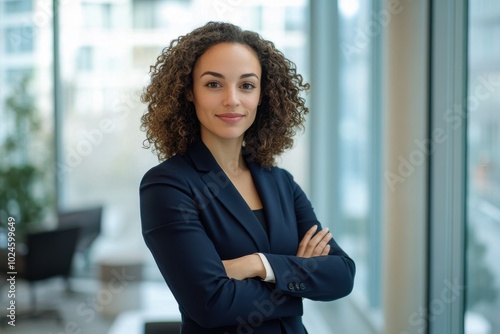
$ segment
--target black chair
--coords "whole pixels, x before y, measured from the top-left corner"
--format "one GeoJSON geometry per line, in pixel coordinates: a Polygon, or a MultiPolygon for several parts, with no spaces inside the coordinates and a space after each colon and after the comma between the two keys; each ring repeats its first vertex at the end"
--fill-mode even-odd
{"type": "Polygon", "coordinates": [[[80,273],[90,273],[90,260],[89,253],[90,247],[94,241],[99,235],[101,233],[102,215],[103,208],[100,206],[68,211],[62,211],[58,213],[58,226],[61,228],[80,227],[80,232],[79,239],[77,243],[77,251],[82,257],[84,261],[84,265],[80,273]]]}
{"type": "Polygon", "coordinates": [[[99,236],[100,232],[101,234],[102,206],[88,208],[68,211],[62,211],[58,213],[58,226],[61,228],[80,227],[80,234],[77,246],[77,252],[86,252],[94,241],[99,236]]]}
{"type": "Polygon", "coordinates": [[[35,284],[46,279],[58,277],[62,277],[67,280],[71,273],[73,257],[76,249],[79,231],[78,227],[59,229],[28,234],[26,238],[26,243],[27,253],[21,257],[22,266],[20,266],[17,276],[29,282],[31,304],[31,310],[27,313],[23,314],[19,314],[19,317],[27,318],[53,317],[59,321],[63,320],[58,310],[51,309],[41,310],[37,308],[35,284]]]}
{"type": "Polygon", "coordinates": [[[180,327],[181,323],[179,322],[146,322],[145,325],[144,330],[144,334],[179,334],[180,332],[180,327]]]}

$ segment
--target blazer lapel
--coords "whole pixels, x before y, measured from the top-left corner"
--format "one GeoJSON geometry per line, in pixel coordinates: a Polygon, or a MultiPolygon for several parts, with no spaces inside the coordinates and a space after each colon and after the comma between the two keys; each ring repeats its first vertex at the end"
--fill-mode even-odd
{"type": "Polygon", "coordinates": [[[257,218],[238,191],[218,164],[208,149],[200,139],[193,143],[188,150],[188,154],[196,169],[201,172],[201,177],[211,195],[219,201],[223,207],[230,212],[235,219],[247,232],[256,244],[258,250],[262,252],[269,252],[270,248],[268,239],[266,233],[259,222],[257,218]]]}
{"type": "Polygon", "coordinates": [[[269,236],[271,251],[280,253],[280,249],[273,249],[278,247],[282,244],[279,240],[286,232],[284,229],[284,218],[282,210],[283,206],[283,202],[281,204],[278,188],[274,177],[267,171],[258,165],[253,163],[248,163],[248,165],[261,200],[263,204],[266,217],[269,229],[269,236]]]}

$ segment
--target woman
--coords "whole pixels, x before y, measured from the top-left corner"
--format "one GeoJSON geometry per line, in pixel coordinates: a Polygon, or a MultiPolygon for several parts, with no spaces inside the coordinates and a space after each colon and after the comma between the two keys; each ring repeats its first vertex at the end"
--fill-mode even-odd
{"type": "Polygon", "coordinates": [[[142,227],[144,238],[179,306],[182,317],[181,333],[306,333],[301,321],[303,298],[326,301],[340,298],[349,294],[352,289],[355,271],[355,264],[335,242],[327,228],[322,229],[305,194],[286,171],[274,166],[275,157],[292,146],[294,131],[302,126],[307,109],[300,92],[309,88],[290,61],[270,43],[257,34],[227,23],[209,23],[174,41],[164,50],[151,70],[151,80],[142,97],[149,107],[142,119],[142,126],[162,163],[148,171],[141,182],[140,191],[142,227]]]}

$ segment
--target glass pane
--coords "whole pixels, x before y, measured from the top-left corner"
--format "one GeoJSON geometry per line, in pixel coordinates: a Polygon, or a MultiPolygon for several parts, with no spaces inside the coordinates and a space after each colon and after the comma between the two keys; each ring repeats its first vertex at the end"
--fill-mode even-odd
{"type": "MultiPolygon", "coordinates": [[[[493,43],[500,35],[500,4],[497,0],[469,1],[469,56],[467,109],[468,109],[468,189],[467,261],[467,285],[465,334],[491,334],[500,332],[500,269],[499,261],[500,255],[500,114],[500,43],[493,43]]],[[[462,122],[462,115],[452,121],[459,126],[462,122]]]]}
{"type": "Polygon", "coordinates": [[[355,261],[357,266],[356,283],[356,290],[360,291],[358,297],[367,299],[362,301],[369,307],[378,308],[380,286],[376,286],[374,277],[380,274],[380,270],[373,272],[373,268],[380,268],[379,261],[370,250],[372,244],[378,244],[375,236],[370,234],[369,224],[370,220],[370,166],[374,166],[370,160],[373,125],[370,121],[374,108],[372,101],[370,84],[371,76],[372,43],[381,30],[374,32],[368,29],[372,19],[370,15],[374,3],[369,0],[339,0],[340,48],[341,53],[339,66],[340,76],[339,152],[339,170],[341,209],[341,218],[340,231],[342,238],[340,242],[355,261]]]}
{"type": "Polygon", "coordinates": [[[33,0],[4,0],[4,13],[9,13],[28,12],[32,10],[33,2],[33,0]]]}
{"type": "Polygon", "coordinates": [[[62,159],[58,166],[58,176],[61,186],[61,203],[63,211],[84,209],[103,205],[102,226],[103,232],[93,244],[88,258],[76,263],[75,274],[87,276],[95,274],[97,260],[105,262],[116,258],[134,263],[142,261],[144,253],[138,208],[138,185],[144,172],[159,161],[141,146],[145,136],[140,130],[140,119],[145,107],[140,101],[140,95],[146,82],[149,68],[166,43],[167,33],[160,38],[157,31],[142,35],[136,34],[132,26],[132,1],[76,1],[60,4],[60,40],[61,78],[63,85],[62,130],[62,159]],[[145,55],[141,66],[134,66],[134,48],[144,46],[155,51],[145,55]]]}
{"type": "MultiPolygon", "coordinates": [[[[52,85],[52,27],[50,19],[51,12],[45,12],[46,6],[37,1],[0,1],[0,186],[0,250],[6,246],[5,235],[2,231],[9,217],[16,219],[16,241],[21,245],[26,232],[43,228],[52,221],[55,214],[55,199],[54,156],[52,85]],[[35,24],[34,17],[35,9],[39,15],[35,24]]],[[[1,258],[0,271],[6,263],[1,258]]]]}
{"type": "Polygon", "coordinates": [[[4,50],[5,54],[32,54],[34,47],[34,40],[35,38],[33,28],[32,26],[26,25],[22,22],[18,22],[17,24],[15,23],[11,26],[4,26],[3,30],[4,50]]]}

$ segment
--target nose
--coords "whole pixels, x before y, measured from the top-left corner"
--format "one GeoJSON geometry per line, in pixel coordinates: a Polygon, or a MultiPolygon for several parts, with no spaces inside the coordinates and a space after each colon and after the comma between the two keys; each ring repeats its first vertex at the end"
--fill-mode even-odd
{"type": "Polygon", "coordinates": [[[224,97],[223,104],[225,106],[232,107],[237,106],[240,104],[238,94],[237,88],[234,88],[230,87],[226,89],[224,97]]]}

